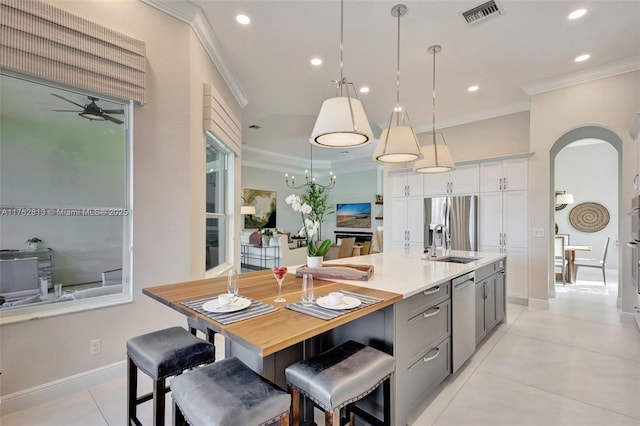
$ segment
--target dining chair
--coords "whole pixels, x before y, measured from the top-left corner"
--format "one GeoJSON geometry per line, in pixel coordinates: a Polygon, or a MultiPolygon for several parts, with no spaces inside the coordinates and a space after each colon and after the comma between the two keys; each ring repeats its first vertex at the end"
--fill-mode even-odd
{"type": "Polygon", "coordinates": [[[565,238],[562,236],[555,236],[554,241],[554,269],[560,267],[561,274],[562,280],[563,285],[566,285],[567,269],[567,261],[564,248],[565,246],[565,238]]]}
{"type": "Polygon", "coordinates": [[[567,245],[570,245],[570,234],[564,234],[560,233],[555,235],[557,236],[555,237],[562,237],[564,240],[565,247],[567,245]]]}
{"type": "Polygon", "coordinates": [[[349,238],[343,238],[341,242],[340,249],[338,257],[341,258],[352,257],[353,253],[353,247],[355,243],[355,237],[351,237],[349,238]]]}
{"type": "Polygon", "coordinates": [[[577,268],[576,271],[576,276],[580,266],[584,267],[595,268],[601,269],[603,277],[604,286],[606,286],[606,259],[608,251],[608,247],[610,242],[611,237],[609,235],[605,242],[603,251],[601,259],[597,260],[584,258],[576,258],[574,263],[577,268]]]}

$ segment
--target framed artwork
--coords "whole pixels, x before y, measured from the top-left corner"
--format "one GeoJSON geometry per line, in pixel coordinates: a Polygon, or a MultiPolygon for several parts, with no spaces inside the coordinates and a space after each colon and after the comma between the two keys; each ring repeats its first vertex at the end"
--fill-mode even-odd
{"type": "Polygon", "coordinates": [[[344,203],[336,205],[336,228],[371,228],[371,203],[344,203]]]}
{"type": "Polygon", "coordinates": [[[244,225],[245,229],[270,228],[276,228],[276,219],[277,193],[274,191],[251,189],[244,189],[244,193],[245,205],[251,205],[255,207],[256,211],[255,215],[244,215],[244,225]]]}

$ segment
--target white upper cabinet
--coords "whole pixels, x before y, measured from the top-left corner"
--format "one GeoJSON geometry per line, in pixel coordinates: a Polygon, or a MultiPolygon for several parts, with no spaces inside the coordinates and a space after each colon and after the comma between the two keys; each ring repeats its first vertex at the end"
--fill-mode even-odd
{"type": "Polygon", "coordinates": [[[422,174],[410,172],[399,173],[390,175],[392,183],[392,197],[404,197],[423,196],[423,178],[422,174]]]}
{"type": "Polygon", "coordinates": [[[528,158],[513,159],[493,162],[480,163],[480,192],[486,192],[518,190],[528,189],[528,158]]]}
{"type": "Polygon", "coordinates": [[[457,166],[452,172],[428,174],[424,174],[424,194],[429,196],[436,195],[459,194],[477,194],[479,191],[479,164],[466,164],[468,165],[457,166]]]}

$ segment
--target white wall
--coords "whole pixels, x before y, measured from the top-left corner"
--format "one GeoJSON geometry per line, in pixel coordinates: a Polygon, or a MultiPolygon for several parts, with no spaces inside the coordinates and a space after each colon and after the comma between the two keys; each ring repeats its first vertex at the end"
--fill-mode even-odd
{"type": "Polygon", "coordinates": [[[609,143],[603,142],[598,144],[580,145],[571,144],[560,151],[555,160],[555,190],[564,190],[568,193],[573,194],[575,203],[555,212],[555,221],[559,228],[559,233],[570,233],[570,244],[575,245],[589,245],[593,247],[593,252],[579,252],[578,257],[601,259],[604,242],[608,235],[612,237],[609,247],[607,259],[607,269],[614,269],[618,268],[618,251],[616,247],[618,228],[618,217],[619,205],[617,186],[618,188],[618,158],[616,150],[609,143]],[[609,211],[610,219],[608,224],[603,230],[591,233],[583,232],[576,229],[570,224],[569,215],[572,209],[583,202],[596,202],[602,205],[609,211]]]}
{"type": "MultiPolygon", "coordinates": [[[[534,153],[529,162],[529,219],[531,228],[545,228],[548,238],[529,238],[529,276],[530,298],[541,300],[548,300],[548,286],[553,277],[549,261],[552,251],[553,219],[551,202],[553,198],[550,192],[550,149],[563,134],[583,126],[600,126],[613,132],[622,140],[622,184],[618,216],[620,233],[614,237],[623,242],[630,231],[630,224],[628,218],[624,213],[628,210],[633,191],[632,183],[636,170],[635,146],[628,133],[630,122],[633,114],[640,109],[640,70],[538,94],[531,97],[531,132],[530,137],[531,149],[534,153]]],[[[629,261],[627,252],[625,249],[619,257],[622,272],[618,278],[622,283],[622,310],[629,313],[638,301],[625,268],[629,261]]]]}
{"type": "Polygon", "coordinates": [[[142,333],[172,325],[186,325],[183,316],[140,293],[144,287],[198,278],[204,275],[204,206],[205,158],[198,153],[204,140],[202,129],[202,115],[197,115],[202,106],[202,83],[208,82],[214,85],[238,116],[242,112],[218,73],[212,65],[197,70],[191,69],[198,64],[207,64],[209,60],[200,44],[195,41],[190,26],[136,0],[111,1],[101,0],[86,2],[58,0],[51,3],[58,7],[146,42],[147,68],[147,97],[145,106],[135,106],[134,117],[133,261],[133,302],[129,304],[3,326],[0,332],[1,391],[3,396],[125,360],[125,343],[128,338],[142,333]],[[102,354],[89,356],[88,341],[102,338],[102,354]]]}

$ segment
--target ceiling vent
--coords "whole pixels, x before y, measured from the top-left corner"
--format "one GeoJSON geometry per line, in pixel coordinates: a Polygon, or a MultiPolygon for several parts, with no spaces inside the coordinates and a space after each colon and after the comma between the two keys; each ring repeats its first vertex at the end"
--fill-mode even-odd
{"type": "Polygon", "coordinates": [[[503,10],[495,0],[492,0],[473,8],[466,11],[460,12],[465,21],[469,24],[474,24],[492,16],[495,16],[504,14],[503,10]]]}
{"type": "Polygon", "coordinates": [[[257,130],[262,128],[261,126],[253,124],[254,125],[247,126],[251,129],[257,130]]]}

